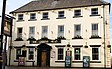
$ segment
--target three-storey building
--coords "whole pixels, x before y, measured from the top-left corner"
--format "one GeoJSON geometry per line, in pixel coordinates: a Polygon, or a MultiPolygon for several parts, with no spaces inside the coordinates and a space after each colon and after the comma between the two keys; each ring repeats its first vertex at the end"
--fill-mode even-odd
{"type": "Polygon", "coordinates": [[[9,60],[9,65],[18,65],[19,57],[24,57],[25,59],[25,66],[32,66],[32,65],[36,66],[40,66],[61,67],[65,67],[65,58],[66,56],[70,56],[71,62],[70,60],[71,66],[72,67],[83,67],[84,65],[84,59],[86,56],[89,60],[87,61],[90,67],[106,67],[110,68],[111,67],[110,54],[110,22],[109,17],[110,7],[110,3],[106,2],[102,0],[40,0],[36,1],[32,1],[25,5],[11,12],[16,19],[14,20],[13,29],[12,35],[13,35],[12,39],[12,43],[10,47],[9,48],[9,56],[10,56],[9,60]]]}

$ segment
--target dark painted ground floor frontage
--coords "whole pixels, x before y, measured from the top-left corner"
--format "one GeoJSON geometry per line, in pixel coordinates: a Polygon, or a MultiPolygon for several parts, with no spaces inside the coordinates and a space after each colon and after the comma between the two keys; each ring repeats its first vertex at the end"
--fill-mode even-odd
{"type": "MultiPolygon", "coordinates": [[[[107,69],[107,68],[59,68],[59,67],[18,67],[18,66],[6,66],[6,69],[107,69]]],[[[108,68],[109,69],[109,68],[108,68]]],[[[110,68],[111,69],[111,68],[110,68]]]]}

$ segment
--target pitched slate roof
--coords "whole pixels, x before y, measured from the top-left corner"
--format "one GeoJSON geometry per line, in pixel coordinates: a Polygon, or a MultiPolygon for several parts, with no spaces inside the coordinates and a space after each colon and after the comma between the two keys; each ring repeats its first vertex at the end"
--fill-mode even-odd
{"type": "Polygon", "coordinates": [[[11,13],[24,12],[37,11],[44,10],[57,9],[68,8],[77,7],[90,6],[98,5],[102,5],[111,4],[102,0],[39,0],[37,1],[32,1],[25,5],[11,12],[11,13]]]}

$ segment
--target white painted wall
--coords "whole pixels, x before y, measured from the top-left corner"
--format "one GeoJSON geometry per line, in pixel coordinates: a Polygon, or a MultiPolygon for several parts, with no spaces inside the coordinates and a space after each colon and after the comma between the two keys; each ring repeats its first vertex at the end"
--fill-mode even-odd
{"type": "MultiPolygon", "coordinates": [[[[57,51],[57,47],[56,49],[55,45],[67,45],[69,41],[71,45],[84,45],[82,46],[86,45],[86,41],[88,46],[91,45],[101,45],[100,50],[101,51],[100,54],[100,59],[101,63],[97,64],[99,63],[91,63],[91,67],[100,67],[104,66],[104,54],[103,50],[104,44],[103,45],[104,40],[103,27],[103,18],[100,17],[104,17],[103,14],[103,6],[90,6],[90,7],[73,8],[66,9],[54,10],[42,11],[38,11],[34,12],[38,15],[36,15],[37,19],[37,21],[28,21],[30,17],[30,13],[33,13],[31,12],[27,12],[23,13],[24,15],[24,20],[26,21],[20,22],[14,21],[13,36],[13,46],[22,46],[25,42],[26,44],[26,46],[38,46],[38,44],[31,44],[27,43],[26,39],[27,40],[28,39],[29,29],[30,26],[34,26],[36,27],[35,31],[36,31],[35,37],[36,39],[40,39],[41,37],[41,27],[44,26],[48,26],[48,38],[53,39],[57,38],[58,26],[59,25],[64,25],[64,29],[65,31],[64,35],[67,40],[63,40],[61,44],[57,43],[59,44],[47,44],[51,46],[52,46],[53,49],[51,50],[51,54],[53,50],[56,51],[57,51]],[[102,39],[89,39],[91,36],[91,24],[94,23],[98,23],[98,28],[99,26],[98,33],[101,38],[102,39]],[[81,35],[83,39],[72,40],[72,39],[74,36],[74,24],[81,24],[81,35]],[[23,27],[23,39],[26,41],[20,42],[14,41],[17,37],[17,28],[19,27],[23,27]],[[99,11],[98,15],[99,14],[102,16],[97,16],[90,17],[91,12],[91,8],[96,8],[98,7],[99,11]],[[75,18],[73,18],[75,8],[76,9],[81,9],[81,12],[83,17],[75,18]],[[63,19],[56,19],[58,16],[58,11],[62,11],[60,10],[65,11],[65,17],[67,18],[63,19]],[[49,12],[49,16],[50,20],[41,20],[42,18],[42,13],[45,12],[49,12]],[[70,30],[70,33],[67,32],[70,30]],[[53,31],[53,34],[50,32],[53,31]],[[39,32],[39,34],[36,33],[39,32]],[[26,35],[24,34],[25,32],[26,34],[26,35]],[[87,29],[87,33],[86,31],[87,29]]],[[[105,18],[106,18],[108,25],[106,25],[106,29],[109,29],[107,30],[106,31],[106,46],[110,44],[110,37],[109,28],[110,24],[109,15],[109,8],[107,5],[105,8],[105,18]]],[[[55,63],[56,60],[57,62],[57,52],[55,58],[51,58],[50,63],[51,63],[50,66],[55,66],[64,67],[64,63],[55,63]]],[[[84,56],[91,55],[91,49],[89,46],[86,50],[83,46],[81,49],[85,52],[80,56],[84,56]]],[[[15,49],[13,50],[12,51],[13,55],[12,56],[11,65],[16,65],[15,62],[13,62],[15,59],[15,51],[16,53],[15,49]]],[[[72,66],[75,67],[75,66],[80,67],[82,66],[82,63],[73,63],[72,66]]],[[[16,14],[14,14],[17,20],[17,15],[22,13],[18,13],[16,14]]],[[[110,55],[108,54],[107,54],[109,58],[107,59],[110,59],[110,55]]],[[[109,49],[107,49],[107,53],[109,53],[109,49]]],[[[34,60],[36,60],[37,62],[36,55],[34,60]]],[[[30,65],[28,62],[27,65],[30,65]]],[[[107,66],[110,67],[110,66],[111,65],[107,66]]],[[[35,64],[36,66],[36,61],[35,64]]],[[[66,51],[66,48],[65,49],[66,51]]],[[[82,62],[82,59],[81,60],[82,62]]]]}

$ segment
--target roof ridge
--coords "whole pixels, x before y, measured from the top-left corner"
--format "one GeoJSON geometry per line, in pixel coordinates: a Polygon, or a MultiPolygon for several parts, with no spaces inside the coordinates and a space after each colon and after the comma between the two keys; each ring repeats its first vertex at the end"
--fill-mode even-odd
{"type": "Polygon", "coordinates": [[[107,2],[102,0],[59,0],[59,2],[56,2],[56,0],[46,0],[48,1],[44,0],[40,0],[36,1],[34,0],[26,4],[15,10],[9,13],[25,12],[33,11],[36,10],[34,11],[45,10],[56,9],[69,8],[77,7],[90,6],[104,5],[108,5],[111,4],[107,2]]]}

